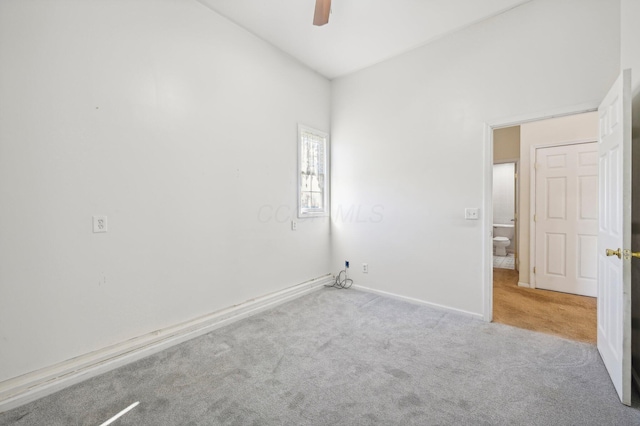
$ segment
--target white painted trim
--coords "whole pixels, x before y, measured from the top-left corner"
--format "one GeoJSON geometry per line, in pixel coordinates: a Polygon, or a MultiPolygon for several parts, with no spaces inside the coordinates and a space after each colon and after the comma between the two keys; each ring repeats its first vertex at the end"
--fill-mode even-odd
{"type": "Polygon", "coordinates": [[[483,202],[484,206],[484,215],[482,235],[482,246],[484,249],[482,254],[483,262],[483,273],[484,283],[482,291],[483,295],[483,320],[490,323],[493,319],[493,163],[493,159],[494,155],[493,150],[493,140],[494,128],[490,125],[485,123],[484,128],[484,137],[485,143],[483,160],[485,165],[483,202]]]}
{"type": "Polygon", "coordinates": [[[483,195],[484,215],[482,235],[484,251],[482,255],[483,261],[483,305],[484,311],[482,316],[485,321],[492,322],[493,314],[493,272],[492,249],[492,206],[493,142],[493,131],[497,129],[519,125],[530,122],[590,112],[597,111],[600,101],[596,101],[540,112],[528,113],[510,117],[496,119],[485,122],[484,127],[484,156],[483,160],[484,168],[484,191],[483,195]]]}
{"type": "Polygon", "coordinates": [[[518,282],[517,286],[518,285],[520,287],[527,288],[531,288],[530,284],[528,283],[522,282],[518,282]]]}
{"type": "Polygon", "coordinates": [[[334,279],[331,273],[300,284],[235,305],[164,329],[159,330],[113,345],[77,357],[0,383],[0,413],[30,402],[90,378],[151,355],[178,344],[202,335],[239,320],[251,316],[332,284],[334,279]]]}
{"type": "Polygon", "coordinates": [[[530,269],[529,274],[530,288],[534,289],[537,288],[537,279],[536,275],[533,271],[536,266],[536,223],[533,219],[536,213],[536,190],[537,172],[536,167],[537,151],[541,149],[590,143],[596,143],[599,141],[590,138],[556,142],[546,144],[534,145],[530,147],[530,231],[529,240],[530,244],[529,263],[530,269]]]}
{"type": "Polygon", "coordinates": [[[423,300],[400,295],[359,285],[353,285],[352,288],[356,290],[375,294],[411,303],[430,307],[436,309],[474,318],[480,320],[484,319],[481,314],[465,311],[450,307],[429,302],[423,300]]]}
{"type": "Polygon", "coordinates": [[[556,118],[580,114],[597,111],[600,101],[594,101],[567,107],[557,108],[549,111],[528,113],[510,117],[496,119],[487,122],[486,124],[493,130],[508,127],[516,126],[532,122],[556,118]]]}
{"type": "Polygon", "coordinates": [[[515,162],[516,175],[515,184],[515,216],[514,243],[513,247],[514,253],[514,267],[519,276],[520,266],[520,254],[519,250],[520,238],[520,223],[521,219],[520,198],[520,182],[522,177],[520,159],[515,162]]]}
{"type": "Polygon", "coordinates": [[[535,150],[539,149],[555,147],[562,146],[576,145],[581,144],[593,143],[597,143],[598,139],[588,138],[586,139],[579,139],[563,141],[545,144],[535,145],[530,148],[535,150]]]}
{"type": "Polygon", "coordinates": [[[529,182],[529,192],[530,196],[529,205],[529,228],[529,280],[530,288],[535,289],[536,287],[536,275],[534,271],[536,264],[535,247],[536,249],[536,235],[535,220],[534,220],[536,212],[536,181],[537,177],[535,164],[536,164],[537,153],[535,145],[530,147],[529,182]]]}

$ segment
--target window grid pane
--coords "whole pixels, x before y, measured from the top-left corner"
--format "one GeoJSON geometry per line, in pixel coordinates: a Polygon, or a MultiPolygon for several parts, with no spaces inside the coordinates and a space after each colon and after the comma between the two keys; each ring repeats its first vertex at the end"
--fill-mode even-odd
{"type": "Polygon", "coordinates": [[[325,156],[326,139],[325,137],[303,129],[300,133],[300,209],[301,213],[325,212],[325,169],[326,165],[325,156]]]}

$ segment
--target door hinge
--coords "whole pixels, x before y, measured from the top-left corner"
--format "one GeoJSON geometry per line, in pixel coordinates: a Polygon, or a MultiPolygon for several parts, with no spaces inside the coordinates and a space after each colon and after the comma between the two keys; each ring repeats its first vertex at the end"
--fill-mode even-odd
{"type": "Polygon", "coordinates": [[[533,269],[533,273],[536,274],[536,268],[534,265],[533,269]]]}
{"type": "Polygon", "coordinates": [[[536,222],[537,220],[537,216],[535,213],[533,216],[533,221],[536,222]]]}

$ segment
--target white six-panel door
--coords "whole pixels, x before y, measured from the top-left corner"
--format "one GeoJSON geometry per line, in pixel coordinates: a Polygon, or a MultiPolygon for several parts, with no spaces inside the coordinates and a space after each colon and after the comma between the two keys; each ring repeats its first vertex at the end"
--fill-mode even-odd
{"type": "Polygon", "coordinates": [[[631,401],[631,261],[629,254],[631,234],[631,70],[624,70],[599,107],[600,134],[598,146],[599,156],[599,220],[598,243],[598,292],[597,315],[597,346],[606,367],[621,401],[629,406],[631,401]]]}
{"type": "Polygon", "coordinates": [[[598,157],[597,142],[585,143],[536,149],[535,212],[535,287],[544,289],[595,297],[597,293],[597,269],[598,201],[598,157]]]}

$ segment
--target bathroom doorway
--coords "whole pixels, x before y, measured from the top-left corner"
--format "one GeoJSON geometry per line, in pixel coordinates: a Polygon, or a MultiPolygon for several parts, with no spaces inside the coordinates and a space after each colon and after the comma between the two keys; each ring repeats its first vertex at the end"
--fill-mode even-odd
{"type": "Polygon", "coordinates": [[[494,250],[493,257],[493,268],[518,270],[517,251],[517,223],[518,211],[517,207],[518,195],[518,161],[499,161],[494,163],[493,170],[493,243],[494,250]]]}
{"type": "MultiPolygon", "coordinates": [[[[491,239],[510,231],[503,226],[512,220],[507,214],[512,209],[503,205],[504,196],[500,192],[510,193],[511,189],[504,189],[503,175],[512,175],[511,182],[516,184],[513,193],[515,200],[513,220],[513,241],[514,269],[503,269],[494,263],[491,274],[491,319],[496,322],[536,331],[553,334],[566,338],[596,344],[596,298],[536,288],[535,284],[536,274],[541,272],[536,262],[535,242],[532,237],[536,216],[535,183],[538,167],[536,154],[538,150],[554,145],[564,145],[595,140],[591,135],[595,132],[597,138],[598,120],[597,113],[589,112],[537,121],[529,121],[517,126],[491,129],[492,133],[493,170],[491,192],[491,202],[492,214],[487,217],[491,222],[491,239]],[[508,170],[501,172],[500,167],[508,170]],[[512,173],[507,167],[513,167],[512,173]]],[[[492,256],[502,254],[496,251],[499,241],[492,244],[492,256]]]]}
{"type": "Polygon", "coordinates": [[[497,269],[508,269],[516,272],[515,277],[519,269],[519,225],[518,221],[519,211],[519,185],[520,153],[520,125],[493,130],[493,154],[492,221],[493,227],[492,232],[493,246],[492,244],[493,267],[497,269]]]}

